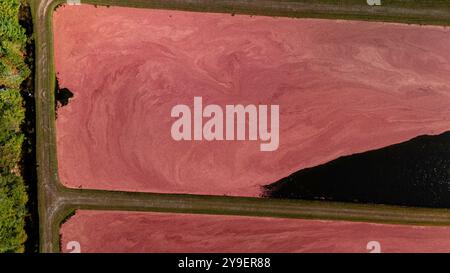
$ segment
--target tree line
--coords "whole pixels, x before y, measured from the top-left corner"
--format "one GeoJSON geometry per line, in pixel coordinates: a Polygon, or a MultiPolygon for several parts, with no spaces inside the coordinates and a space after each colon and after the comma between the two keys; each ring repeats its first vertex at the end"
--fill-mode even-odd
{"type": "Polygon", "coordinates": [[[20,23],[19,13],[21,6],[26,3],[19,0],[0,0],[0,7],[0,252],[23,252],[26,239],[25,224],[27,213],[26,205],[28,200],[26,187],[22,175],[22,149],[25,138],[22,128],[25,118],[25,110],[24,103],[21,93],[21,84],[29,77],[31,72],[26,62],[26,46],[29,38],[20,23]]]}

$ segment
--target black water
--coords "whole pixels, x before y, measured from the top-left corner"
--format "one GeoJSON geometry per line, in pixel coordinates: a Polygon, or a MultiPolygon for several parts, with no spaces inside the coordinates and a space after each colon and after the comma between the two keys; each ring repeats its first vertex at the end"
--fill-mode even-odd
{"type": "Polygon", "coordinates": [[[420,136],[405,142],[380,149],[338,158],[320,166],[300,170],[272,184],[264,186],[264,196],[275,198],[290,198],[312,200],[326,200],[352,202],[371,203],[442,208],[450,208],[450,130],[440,135],[434,136],[420,136]]]}
{"type": "Polygon", "coordinates": [[[56,92],[55,97],[57,105],[56,108],[68,105],[69,101],[73,96],[73,94],[69,89],[65,88],[60,89],[58,88],[56,92]]]}
{"type": "Polygon", "coordinates": [[[68,105],[68,102],[69,104],[71,97],[72,99],[74,95],[69,89],[65,88],[60,88],[59,81],[57,77],[55,79],[55,105],[55,116],[57,119],[58,109],[61,107],[68,105]]]}

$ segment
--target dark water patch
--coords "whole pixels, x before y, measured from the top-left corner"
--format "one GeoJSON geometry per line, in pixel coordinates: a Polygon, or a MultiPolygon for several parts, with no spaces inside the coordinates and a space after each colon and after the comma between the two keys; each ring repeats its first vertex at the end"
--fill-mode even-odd
{"type": "Polygon", "coordinates": [[[69,89],[65,88],[61,88],[63,89],[59,89],[56,95],[56,100],[59,104],[61,106],[66,106],[69,102],[69,101],[73,96],[73,94],[69,89]]]}
{"type": "Polygon", "coordinates": [[[440,135],[434,136],[420,136],[405,142],[380,149],[342,157],[319,166],[300,170],[274,183],[263,187],[263,196],[275,198],[290,198],[312,200],[326,200],[352,202],[385,204],[442,208],[450,208],[450,130],[440,135]]]}
{"type": "Polygon", "coordinates": [[[60,88],[58,80],[58,78],[56,78],[55,81],[55,108],[56,118],[57,116],[57,110],[61,107],[68,105],[68,102],[69,104],[71,97],[72,99],[74,95],[69,89],[65,88],[60,88]]]}

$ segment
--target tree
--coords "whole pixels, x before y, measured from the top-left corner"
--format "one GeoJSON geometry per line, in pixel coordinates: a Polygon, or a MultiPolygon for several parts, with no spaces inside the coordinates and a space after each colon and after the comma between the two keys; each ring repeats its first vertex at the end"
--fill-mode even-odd
{"type": "Polygon", "coordinates": [[[25,111],[20,91],[21,84],[30,74],[30,70],[25,61],[25,48],[27,41],[25,31],[19,23],[19,12],[20,4],[19,0],[1,0],[0,5],[0,252],[24,252],[24,243],[27,237],[24,229],[27,212],[26,205],[28,199],[24,182],[21,176],[21,166],[22,146],[24,139],[24,135],[21,130],[21,126],[24,121],[25,111]]]}

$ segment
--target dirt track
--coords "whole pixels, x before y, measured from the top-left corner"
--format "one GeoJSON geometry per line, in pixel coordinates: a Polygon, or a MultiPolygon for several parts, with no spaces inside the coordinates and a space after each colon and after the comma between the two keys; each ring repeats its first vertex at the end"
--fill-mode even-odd
{"type": "MultiPolygon", "coordinates": [[[[373,206],[284,201],[278,200],[260,200],[237,198],[163,195],[99,191],[68,190],[59,184],[57,171],[56,158],[55,116],[52,110],[54,103],[53,93],[54,81],[54,73],[52,65],[51,22],[51,14],[56,4],[64,2],[57,0],[32,1],[34,8],[34,30],[36,37],[36,69],[37,73],[36,78],[37,142],[37,150],[39,189],[40,240],[41,252],[59,252],[59,223],[72,211],[78,208],[103,210],[107,209],[126,210],[167,211],[224,214],[260,215],[271,215],[281,217],[292,217],[338,219],[348,219],[364,221],[431,224],[446,225],[450,224],[450,214],[448,210],[441,210],[411,209],[380,206],[373,206]]],[[[292,12],[293,8],[281,3],[275,3],[267,1],[257,3],[259,7],[268,5],[292,12]]],[[[294,9],[298,14],[314,12],[310,6],[295,5],[294,9]]],[[[423,15],[432,14],[442,18],[442,11],[432,11],[424,9],[420,11],[423,15]]],[[[216,10],[225,6],[231,11],[236,9],[221,1],[217,1],[216,10]]],[[[201,11],[201,5],[210,1],[194,1],[194,6],[201,11]]],[[[241,7],[245,7],[249,10],[253,2],[240,2],[241,7]]],[[[155,1],[156,7],[162,7],[170,2],[159,3],[155,1]]],[[[131,5],[135,2],[140,6],[144,5],[142,1],[129,1],[131,5]]],[[[101,3],[117,4],[118,1],[105,1],[101,3]]],[[[388,14],[389,7],[378,10],[388,14]]],[[[393,14],[398,14],[399,10],[394,10],[393,14]]],[[[324,12],[316,7],[315,12],[319,11],[324,12]]],[[[401,13],[409,12],[402,9],[401,13]]],[[[356,13],[361,12],[357,10],[351,12],[356,13]]]]}

